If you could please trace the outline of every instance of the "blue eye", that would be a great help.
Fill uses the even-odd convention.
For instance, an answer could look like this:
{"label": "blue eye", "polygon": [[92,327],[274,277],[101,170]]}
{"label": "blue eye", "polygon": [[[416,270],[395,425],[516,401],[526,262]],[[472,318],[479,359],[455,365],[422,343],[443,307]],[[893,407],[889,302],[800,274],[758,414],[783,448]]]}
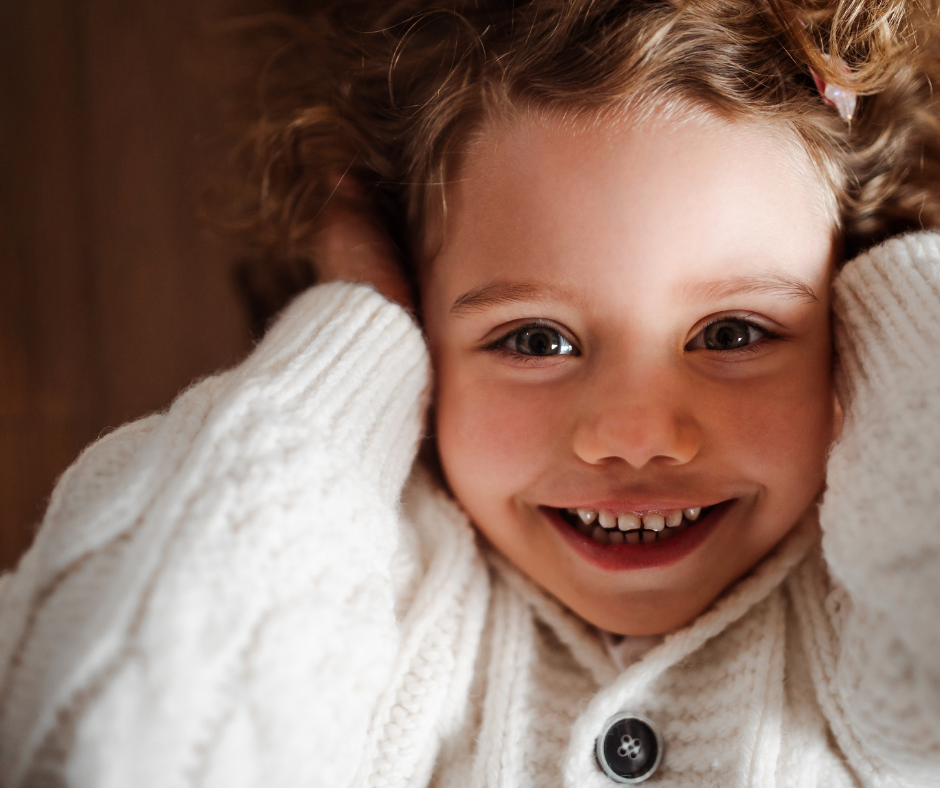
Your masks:
{"label": "blue eye", "polygon": [[504,348],[520,355],[542,357],[561,355],[576,355],[578,350],[558,331],[548,326],[530,325],[516,330],[500,341],[499,345]]}
{"label": "blue eye", "polygon": [[738,318],[730,317],[717,320],[704,327],[701,332],[688,343],[685,350],[694,350],[703,349],[719,351],[731,351],[746,348],[761,340],[772,336],[769,332],[748,321]]}

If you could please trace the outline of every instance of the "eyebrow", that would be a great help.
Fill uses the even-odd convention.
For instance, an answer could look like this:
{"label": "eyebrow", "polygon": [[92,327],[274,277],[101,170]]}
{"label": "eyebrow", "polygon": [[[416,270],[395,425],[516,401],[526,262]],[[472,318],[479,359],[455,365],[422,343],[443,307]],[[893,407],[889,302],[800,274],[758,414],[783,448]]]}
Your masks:
{"label": "eyebrow", "polygon": [[809,303],[818,302],[819,298],[815,289],[808,283],[797,278],[780,273],[769,273],[753,276],[734,277],[718,281],[689,283],[683,287],[684,295],[691,300],[715,300],[743,294],[756,293],[772,295],[799,300]]}
{"label": "eyebrow", "polygon": [[475,288],[457,298],[450,309],[450,313],[458,316],[481,311],[496,306],[521,302],[530,302],[560,297],[568,300],[569,294],[562,289],[549,285],[536,285],[531,283],[498,280]]}
{"label": "eyebrow", "polygon": [[[811,285],[797,278],[778,273],[769,273],[755,276],[736,277],[704,283],[690,283],[683,287],[684,295],[691,300],[712,300],[750,293],[759,293],[795,299],[809,303],[818,302],[818,295]],[[515,303],[536,301],[559,297],[570,301],[570,292],[551,286],[502,280],[498,280],[475,288],[457,298],[449,310],[452,315],[459,316],[478,312],[492,307]]]}

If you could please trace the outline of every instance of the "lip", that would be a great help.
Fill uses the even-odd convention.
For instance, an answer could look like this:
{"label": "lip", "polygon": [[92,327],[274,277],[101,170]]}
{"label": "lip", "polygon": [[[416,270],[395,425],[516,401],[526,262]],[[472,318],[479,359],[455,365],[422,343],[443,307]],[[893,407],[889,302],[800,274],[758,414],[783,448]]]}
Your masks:
{"label": "lip", "polygon": [[566,542],[579,555],[594,566],[607,571],[618,572],[643,569],[663,568],[679,562],[694,551],[705,542],[724,520],[727,513],[738,499],[732,499],[716,504],[704,519],[666,541],[644,544],[603,545],[582,534],[562,519],[556,509],[543,506],[538,508]]}

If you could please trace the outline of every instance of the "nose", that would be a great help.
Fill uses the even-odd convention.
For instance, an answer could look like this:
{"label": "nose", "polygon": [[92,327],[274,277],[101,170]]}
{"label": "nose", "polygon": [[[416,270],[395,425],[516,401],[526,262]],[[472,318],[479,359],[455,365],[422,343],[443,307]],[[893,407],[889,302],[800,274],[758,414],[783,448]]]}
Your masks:
{"label": "nose", "polygon": [[624,373],[606,376],[605,380],[596,380],[586,393],[573,435],[573,450],[581,460],[594,466],[623,460],[637,470],[651,463],[673,466],[689,463],[698,455],[702,444],[702,430],[694,412],[694,393],[667,374],[652,375],[628,370]]}

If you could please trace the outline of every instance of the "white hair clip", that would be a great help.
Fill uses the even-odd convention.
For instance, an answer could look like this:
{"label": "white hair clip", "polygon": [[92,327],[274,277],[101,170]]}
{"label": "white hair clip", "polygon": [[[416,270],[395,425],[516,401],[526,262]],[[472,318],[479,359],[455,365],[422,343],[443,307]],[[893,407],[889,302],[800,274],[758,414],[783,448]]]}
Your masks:
{"label": "white hair clip", "polygon": [[[842,87],[833,83],[829,83],[822,79],[811,67],[810,72],[815,82],[817,88],[824,102],[837,109],[840,116],[845,122],[850,124],[854,116],[857,102],[857,92],[849,88]],[[851,73],[845,61],[840,58],[835,58],[837,65],[846,73]],[[832,56],[823,54],[822,56],[830,62],[833,60]]]}
{"label": "white hair clip", "polygon": [[[835,108],[843,120],[850,125],[854,117],[858,96],[855,90],[832,83],[828,83],[819,76],[810,66],[809,71],[821,97],[826,104]],[[847,74],[851,74],[851,70],[842,58],[819,52],[822,58],[831,64],[835,61],[840,70]],[[765,12],[776,15],[769,0],[758,0]],[[805,31],[807,26],[805,22],[800,19],[800,24]],[[810,46],[819,51],[815,44],[810,41]]]}

